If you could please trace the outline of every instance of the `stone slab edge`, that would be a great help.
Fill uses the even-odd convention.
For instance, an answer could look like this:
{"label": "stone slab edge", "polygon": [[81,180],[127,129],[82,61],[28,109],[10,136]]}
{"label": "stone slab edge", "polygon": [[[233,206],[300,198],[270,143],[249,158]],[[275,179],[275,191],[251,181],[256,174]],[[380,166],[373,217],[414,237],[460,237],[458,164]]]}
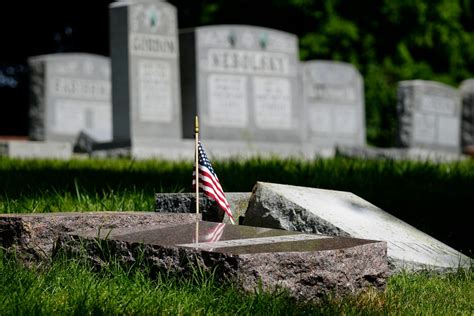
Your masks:
{"label": "stone slab edge", "polygon": [[[381,289],[385,288],[388,271],[385,242],[375,242],[342,249],[311,252],[282,252],[234,255],[210,252],[188,248],[181,248],[170,246],[145,245],[116,240],[112,238],[99,241],[95,238],[81,236],[74,233],[65,233],[60,236],[58,247],[67,257],[74,257],[79,256],[93,263],[99,268],[107,263],[108,256],[112,255],[115,260],[127,266],[134,265],[141,263],[146,265],[152,273],[160,272],[188,277],[197,269],[210,273],[214,272],[219,281],[224,282],[229,281],[235,284],[237,288],[246,292],[287,290],[292,297],[301,300],[314,300],[328,294],[334,294],[338,296],[355,293],[369,286]],[[109,254],[104,254],[103,249],[107,249]]]}
{"label": "stone slab edge", "polygon": [[103,229],[133,227],[141,225],[157,225],[157,227],[165,227],[194,222],[196,218],[194,214],[172,214],[148,212],[90,212],[86,213],[74,212],[67,212],[63,213],[27,214],[4,214],[0,215],[0,247],[6,249],[7,252],[15,252],[18,258],[26,262],[35,261],[50,260],[54,244],[61,233],[70,232],[78,230]]}

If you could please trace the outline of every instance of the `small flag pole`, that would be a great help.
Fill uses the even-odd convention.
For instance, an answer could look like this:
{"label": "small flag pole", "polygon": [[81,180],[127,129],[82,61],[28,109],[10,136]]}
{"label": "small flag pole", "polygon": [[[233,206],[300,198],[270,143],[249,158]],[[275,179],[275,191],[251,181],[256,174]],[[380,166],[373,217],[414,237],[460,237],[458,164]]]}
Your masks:
{"label": "small flag pole", "polygon": [[[195,168],[196,198],[195,197],[196,203],[196,224],[199,220],[199,161],[198,156],[199,130],[199,122],[197,114],[195,117]],[[198,226],[196,226],[196,242],[198,242],[198,237],[199,235],[198,230]]]}

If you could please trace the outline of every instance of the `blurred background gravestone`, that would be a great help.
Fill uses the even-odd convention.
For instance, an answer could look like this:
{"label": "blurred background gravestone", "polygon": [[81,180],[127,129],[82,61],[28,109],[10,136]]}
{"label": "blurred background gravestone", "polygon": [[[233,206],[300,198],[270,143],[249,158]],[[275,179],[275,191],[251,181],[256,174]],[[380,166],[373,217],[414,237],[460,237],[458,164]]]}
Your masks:
{"label": "blurred background gravestone", "polygon": [[233,141],[242,141],[251,144],[257,142],[286,142],[301,143],[304,113],[300,97],[298,77],[298,41],[295,35],[284,32],[266,28],[241,25],[215,25],[184,30],[180,32],[181,56],[181,73],[183,97],[183,135],[187,138],[193,138],[193,130],[188,126],[193,126],[194,115],[199,114],[202,138],[214,140]]}
{"label": "blurred background gravestone", "polygon": [[30,75],[30,107],[29,112],[30,126],[29,135],[32,140],[55,141],[62,141],[73,142],[81,131],[85,131],[97,139],[103,141],[110,141],[112,136],[112,128],[110,94],[110,63],[107,57],[96,55],[80,53],[63,53],[48,55],[36,56],[29,59]]}
{"label": "blurred background gravestone", "polygon": [[461,108],[461,102],[459,92],[455,89],[439,82],[419,80],[401,81],[398,86],[397,105],[399,124],[398,138],[399,144],[403,147],[416,147],[433,150],[446,150],[458,152],[460,148]]}
{"label": "blurred background gravestone", "polygon": [[474,154],[474,90],[474,79],[469,79],[462,82],[460,86],[460,90],[462,99],[462,110],[461,133],[461,141],[462,147],[473,154]]}
{"label": "blurred background gravestone", "polygon": [[360,146],[365,146],[366,142],[365,113],[363,78],[354,66],[347,63],[328,61],[310,61],[302,63],[304,98],[306,113],[308,140],[313,144],[319,146],[333,146],[337,145]]}
{"label": "blurred background gravestone", "polygon": [[147,147],[159,147],[158,142],[163,141],[178,141],[181,137],[181,121],[178,54],[179,55],[177,32],[177,15],[175,7],[167,3],[156,0],[150,1],[119,2],[110,4],[110,42],[112,69],[113,129],[114,141],[132,140],[132,151],[135,146]]}

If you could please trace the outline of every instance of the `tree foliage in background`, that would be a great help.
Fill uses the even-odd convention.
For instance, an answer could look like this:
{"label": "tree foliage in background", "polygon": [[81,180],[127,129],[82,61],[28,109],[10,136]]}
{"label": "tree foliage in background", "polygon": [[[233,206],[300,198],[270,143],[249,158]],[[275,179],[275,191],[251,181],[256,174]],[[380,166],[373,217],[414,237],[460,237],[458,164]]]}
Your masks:
{"label": "tree foliage in background", "polygon": [[456,87],[462,80],[474,76],[474,0],[363,0],[353,1],[331,0],[242,0],[238,1],[218,0],[187,1],[186,0],[170,1],[177,6],[179,10],[181,27],[211,24],[251,24],[279,29],[297,34],[300,39],[300,55],[303,60],[322,59],[350,62],[362,72],[365,82],[367,134],[369,143],[378,146],[394,146],[396,127],[396,92],[397,82],[403,80],[421,79],[440,81]]}

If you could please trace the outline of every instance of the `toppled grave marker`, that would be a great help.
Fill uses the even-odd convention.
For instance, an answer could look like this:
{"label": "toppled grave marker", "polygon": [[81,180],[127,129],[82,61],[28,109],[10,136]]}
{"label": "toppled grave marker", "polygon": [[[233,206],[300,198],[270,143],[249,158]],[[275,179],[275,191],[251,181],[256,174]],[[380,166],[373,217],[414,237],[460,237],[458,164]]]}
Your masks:
{"label": "toppled grave marker", "polygon": [[233,281],[241,289],[252,292],[260,288],[271,291],[281,288],[288,290],[293,297],[300,299],[315,299],[330,292],[339,295],[356,292],[367,286],[381,288],[385,286],[388,269],[385,242],[339,237],[331,237],[264,228],[232,225],[202,221],[194,223],[159,229],[155,227],[136,227],[131,229],[95,230],[62,234],[59,245],[60,249],[70,256],[87,256],[92,262],[105,264],[108,257],[104,256],[103,249],[107,249],[110,255],[123,264],[135,264],[143,258],[152,271],[188,275],[195,271],[214,271],[219,279]]}
{"label": "toppled grave marker", "polygon": [[436,270],[455,269],[459,267],[470,268],[472,260],[468,257],[410,225],[389,214],[372,204],[349,192],[336,191],[294,186],[259,182],[255,186],[245,217],[244,225],[275,228],[312,233],[387,241],[388,260],[392,271],[403,269],[415,270],[427,268]]}

